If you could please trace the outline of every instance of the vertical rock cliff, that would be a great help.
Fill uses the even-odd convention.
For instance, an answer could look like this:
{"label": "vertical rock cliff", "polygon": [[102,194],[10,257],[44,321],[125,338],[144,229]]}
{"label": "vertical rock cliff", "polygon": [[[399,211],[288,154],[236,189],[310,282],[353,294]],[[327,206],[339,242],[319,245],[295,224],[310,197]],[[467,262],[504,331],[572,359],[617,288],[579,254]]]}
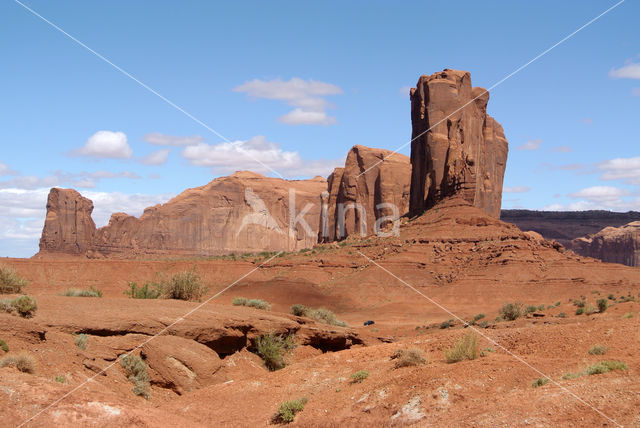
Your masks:
{"label": "vertical rock cliff", "polygon": [[595,234],[574,239],[567,244],[568,248],[581,255],[596,258],[606,262],[623,264],[629,266],[640,267],[640,221],[636,221],[620,227],[607,227]]}
{"label": "vertical rock cliff", "polygon": [[412,130],[411,159],[412,170],[410,198],[410,214],[418,215],[444,198],[457,194],[495,218],[499,218],[500,214],[503,180],[508,152],[508,144],[501,125],[486,113],[489,93],[480,87],[472,88],[470,72],[445,69],[444,71],[420,77],[416,87],[411,90],[411,108]]}

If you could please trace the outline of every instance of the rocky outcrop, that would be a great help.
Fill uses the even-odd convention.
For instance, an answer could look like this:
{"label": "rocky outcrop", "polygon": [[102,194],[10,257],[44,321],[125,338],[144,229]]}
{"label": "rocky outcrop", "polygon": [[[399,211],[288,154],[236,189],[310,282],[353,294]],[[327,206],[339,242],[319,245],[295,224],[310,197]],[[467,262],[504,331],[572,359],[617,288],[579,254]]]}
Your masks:
{"label": "rocky outcrop", "polygon": [[508,144],[501,125],[485,112],[490,95],[485,89],[471,86],[470,72],[445,69],[444,71],[420,77],[416,87],[411,90],[412,139],[411,148],[411,163],[412,167],[410,205],[410,214],[417,215],[434,206],[438,201],[455,194],[461,194],[464,199],[498,219],[500,214],[503,181],[508,151]]}
{"label": "rocky outcrop", "polygon": [[92,201],[81,196],[77,191],[70,189],[62,189],[52,188],[48,197],[46,218],[40,242],[40,251],[52,253],[76,254],[84,254],[90,249],[95,237],[96,227],[91,215],[94,207]]}
{"label": "rocky outcrop", "polygon": [[230,176],[218,178],[204,186],[187,190],[165,204],[147,208],[139,218],[122,213],[113,214],[108,225],[96,230],[90,216],[93,204],[74,190],[52,189],[49,199],[47,217],[40,246],[40,255],[57,254],[84,254],[90,257],[133,257],[162,255],[183,256],[205,256],[236,252],[296,250],[313,246],[317,241],[317,226],[320,220],[320,207],[318,196],[327,186],[326,180],[320,177],[309,180],[283,180],[249,172],[238,172]]}
{"label": "rocky outcrop", "polygon": [[407,156],[386,150],[356,145],[349,151],[344,168],[336,168],[328,179],[328,192],[322,196],[327,216],[320,228],[320,241],[329,242],[354,234],[369,235],[377,233],[383,230],[408,211],[409,192],[411,172],[411,165]]}
{"label": "rocky outcrop", "polygon": [[596,258],[605,262],[618,263],[629,266],[640,267],[640,221],[635,221],[621,227],[607,227],[595,234],[577,238],[566,244],[568,248],[581,255]]}

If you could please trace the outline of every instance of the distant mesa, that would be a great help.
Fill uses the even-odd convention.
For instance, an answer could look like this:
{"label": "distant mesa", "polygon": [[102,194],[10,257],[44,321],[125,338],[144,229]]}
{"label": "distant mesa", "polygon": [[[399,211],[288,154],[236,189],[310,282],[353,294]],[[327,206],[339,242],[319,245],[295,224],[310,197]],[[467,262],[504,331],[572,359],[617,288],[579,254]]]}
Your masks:
{"label": "distant mesa", "polygon": [[595,234],[577,238],[572,240],[566,247],[581,255],[596,258],[606,262],[617,263],[635,267],[640,267],[640,221],[635,221],[620,227],[607,227]]}
{"label": "distant mesa", "polygon": [[286,180],[267,177],[248,171],[239,171],[227,177],[216,178],[207,185],[187,190],[166,203],[147,208],[139,218],[122,213],[113,214],[107,226],[97,229],[91,217],[93,202],[71,189],[51,189],[47,205],[47,216],[41,238],[39,256],[58,255],[74,255],[92,257],[207,256],[236,252],[293,251],[311,247],[317,243],[339,240],[355,234],[369,235],[398,227],[397,219],[405,214],[419,215],[443,199],[455,196],[497,218],[500,214],[502,183],[507,159],[508,145],[501,126],[485,112],[490,94],[480,88],[472,88],[469,72],[448,69],[430,76],[421,76],[411,95],[412,141],[411,158],[386,150],[356,145],[348,153],[344,167],[335,169],[328,179],[318,177],[308,180]]}

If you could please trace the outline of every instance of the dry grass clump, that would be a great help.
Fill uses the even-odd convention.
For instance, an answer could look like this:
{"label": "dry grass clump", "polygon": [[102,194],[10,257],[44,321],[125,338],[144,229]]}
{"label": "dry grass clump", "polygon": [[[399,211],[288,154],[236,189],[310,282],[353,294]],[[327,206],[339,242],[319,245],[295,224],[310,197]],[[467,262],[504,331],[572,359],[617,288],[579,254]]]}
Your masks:
{"label": "dry grass clump", "polygon": [[191,300],[200,301],[207,291],[207,287],[202,283],[201,279],[194,269],[187,271],[179,272],[175,274],[168,279],[165,279],[160,282],[160,286],[162,291],[162,297],[172,299],[191,301]]}
{"label": "dry grass clump", "polygon": [[309,401],[304,397],[297,400],[290,400],[285,402],[280,405],[276,413],[273,417],[273,423],[279,423],[286,424],[291,422],[295,419],[295,415],[303,410],[305,405]]}
{"label": "dry grass clump", "polygon": [[354,373],[350,375],[351,378],[353,383],[360,383],[369,377],[369,372],[366,370],[361,370],[359,371]]}
{"label": "dry grass clump", "polygon": [[394,366],[396,369],[404,367],[423,365],[426,361],[423,355],[422,351],[416,348],[411,348],[405,351],[399,350],[394,353],[391,358],[396,360]]}
{"label": "dry grass clump", "polygon": [[0,360],[0,367],[15,367],[22,372],[32,374],[34,374],[36,370],[36,363],[34,358],[29,354],[25,352],[20,353],[7,355]]}
{"label": "dry grass clump", "polygon": [[339,320],[333,312],[328,309],[324,308],[318,308],[316,309],[307,307],[301,304],[295,304],[291,306],[291,312],[293,315],[307,317],[319,322],[331,325],[345,327],[348,325],[344,322]]}
{"label": "dry grass clump", "polygon": [[14,299],[0,299],[0,312],[5,312],[11,314],[16,314],[25,318],[29,318],[33,317],[37,309],[37,301],[28,295],[24,295]]}
{"label": "dry grass clump", "polygon": [[120,362],[129,381],[134,384],[132,391],[137,395],[149,398],[150,377],[147,370],[147,366],[139,356],[129,354],[120,356]]}
{"label": "dry grass clump", "polygon": [[284,368],[286,364],[284,356],[296,347],[294,335],[265,334],[258,337],[255,342],[255,351],[263,360],[267,368],[272,371],[278,370]]}
{"label": "dry grass clump", "polygon": [[22,277],[16,273],[14,269],[8,266],[0,265],[0,294],[14,294],[21,293],[23,288],[27,285],[27,281]]}
{"label": "dry grass clump", "polygon": [[88,289],[71,288],[61,293],[62,296],[69,297],[86,297],[101,298],[103,295],[102,291],[92,286]]}
{"label": "dry grass clump", "polygon": [[232,305],[237,306],[245,306],[263,310],[270,310],[271,306],[269,302],[259,299],[249,299],[242,297],[237,297],[233,299]]}
{"label": "dry grass clump", "polygon": [[478,335],[474,332],[468,332],[465,336],[459,339],[452,348],[445,350],[445,355],[447,363],[453,363],[465,360],[465,359],[472,360],[478,358]]}
{"label": "dry grass clump", "polygon": [[500,315],[504,320],[511,321],[515,320],[520,317],[524,314],[524,308],[522,304],[518,302],[513,303],[505,303],[499,311]]}

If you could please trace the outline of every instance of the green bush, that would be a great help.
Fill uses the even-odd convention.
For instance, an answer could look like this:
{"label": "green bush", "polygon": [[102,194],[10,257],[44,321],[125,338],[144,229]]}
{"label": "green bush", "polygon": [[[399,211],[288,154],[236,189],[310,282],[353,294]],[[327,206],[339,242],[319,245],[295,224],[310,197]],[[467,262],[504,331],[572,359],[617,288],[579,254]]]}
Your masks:
{"label": "green bush", "polygon": [[619,361],[602,361],[588,367],[584,372],[588,375],[592,375],[606,373],[610,371],[619,370],[626,370],[628,366],[624,363]]}
{"label": "green bush", "polygon": [[307,398],[302,398],[297,400],[293,400],[287,401],[283,403],[279,406],[276,414],[273,419],[273,422],[278,423],[289,423],[293,421],[295,417],[295,415],[303,410],[305,405],[308,401]]}
{"label": "green bush", "polygon": [[27,281],[22,277],[16,273],[14,269],[8,266],[0,265],[0,294],[14,294],[21,293],[23,288],[27,285]]}
{"label": "green bush", "polygon": [[232,305],[235,306],[246,306],[248,302],[248,299],[244,297],[237,297],[232,301]]}
{"label": "green bush", "polygon": [[603,355],[608,351],[608,347],[604,346],[594,346],[587,352],[592,355]]}
{"label": "green bush", "polygon": [[453,323],[453,320],[446,320],[448,321],[443,321],[440,325],[440,329],[446,329],[452,327]]}
{"label": "green bush", "polygon": [[149,398],[150,377],[147,370],[147,367],[143,360],[137,355],[128,354],[120,356],[120,362],[129,381],[134,384],[132,391],[137,395]]}
{"label": "green bush", "polygon": [[353,383],[360,383],[365,380],[369,376],[369,372],[366,370],[361,370],[359,371],[354,373],[350,375],[351,378]]}
{"label": "green bush", "polygon": [[564,312],[562,312],[558,314],[557,317],[561,318],[565,318],[566,317],[566,313]]}
{"label": "green bush", "polygon": [[198,274],[193,269],[188,271],[179,272],[175,274],[169,279],[162,282],[161,285],[163,293],[163,297],[171,299],[185,300],[188,301],[193,300],[200,301],[207,291],[207,287],[202,283]]}
{"label": "green bush", "polygon": [[406,351],[399,350],[391,357],[396,360],[394,367],[397,369],[398,368],[413,366],[424,364],[426,360],[423,355],[422,351],[416,348],[411,348]]}
{"label": "green bush", "polygon": [[523,315],[523,305],[517,302],[515,303],[505,303],[499,311],[502,318],[506,320],[511,321],[515,320]]}
{"label": "green bush", "polygon": [[255,341],[255,348],[256,352],[263,360],[267,368],[272,371],[278,370],[284,368],[286,364],[284,356],[295,347],[295,339],[293,335],[287,335],[265,334],[258,337]]}
{"label": "green bush", "polygon": [[21,316],[25,318],[31,318],[35,313],[37,309],[37,301],[31,297],[27,295],[23,295],[11,301],[11,304],[15,311]]}
{"label": "green bush", "polygon": [[65,376],[59,375],[54,378],[55,381],[59,383],[66,383],[66,379]]}
{"label": "green bush", "polygon": [[162,288],[160,284],[147,282],[139,288],[136,282],[129,282],[128,284],[129,290],[125,290],[123,293],[131,298],[138,299],[156,299],[160,297],[162,293]]}
{"label": "green bush", "polygon": [[445,355],[447,363],[455,363],[467,359],[472,360],[478,358],[478,335],[474,332],[468,332],[465,336],[461,338],[455,343],[453,348],[445,350]]}
{"label": "green bush", "polygon": [[103,296],[102,291],[92,286],[91,285],[90,289],[82,289],[72,288],[64,291],[61,295],[67,297],[90,297],[99,298]]}
{"label": "green bush", "polygon": [[584,312],[584,308],[582,307],[578,307],[576,310],[575,314],[578,315],[582,315]]}
{"label": "green bush", "polygon": [[478,327],[483,328],[488,328],[489,326],[489,322],[485,320],[478,323]]}
{"label": "green bush", "polygon": [[5,341],[1,339],[0,340],[0,349],[1,349],[5,352],[9,352],[9,348]]}
{"label": "green bush", "polygon": [[598,309],[600,313],[602,313],[606,311],[608,307],[608,301],[605,299],[598,299],[597,302]]}
{"label": "green bush", "polygon": [[86,334],[80,334],[76,336],[74,343],[75,341],[76,346],[82,350],[86,350],[87,347],[88,337]]}
{"label": "green bush", "polygon": [[0,360],[0,368],[10,366],[16,367],[20,371],[26,373],[33,374],[36,370],[36,366],[35,359],[30,355],[23,352],[15,355],[7,355]]}
{"label": "green bush", "polygon": [[475,315],[473,319],[473,321],[474,323],[484,318],[485,318],[485,314],[481,313],[476,315]]}
{"label": "green bush", "polygon": [[269,310],[271,309],[271,305],[267,302],[259,299],[249,299],[242,297],[235,297],[232,303],[235,306],[244,306],[256,308],[256,309]]}
{"label": "green bush", "polygon": [[291,313],[296,316],[307,316],[307,312],[309,309],[305,306],[301,304],[295,304],[291,306]]}
{"label": "green bush", "polygon": [[335,314],[328,309],[324,308],[309,308],[301,304],[295,304],[291,306],[291,313],[294,315],[307,317],[319,322],[331,325],[345,327],[348,325],[344,322],[339,320]]}
{"label": "green bush", "polygon": [[545,385],[549,383],[549,379],[547,378],[539,378],[532,382],[532,385],[535,389],[535,387],[539,387]]}
{"label": "green bush", "polygon": [[616,300],[616,298],[614,294],[609,294],[608,297],[608,299],[614,301],[612,300]]}

